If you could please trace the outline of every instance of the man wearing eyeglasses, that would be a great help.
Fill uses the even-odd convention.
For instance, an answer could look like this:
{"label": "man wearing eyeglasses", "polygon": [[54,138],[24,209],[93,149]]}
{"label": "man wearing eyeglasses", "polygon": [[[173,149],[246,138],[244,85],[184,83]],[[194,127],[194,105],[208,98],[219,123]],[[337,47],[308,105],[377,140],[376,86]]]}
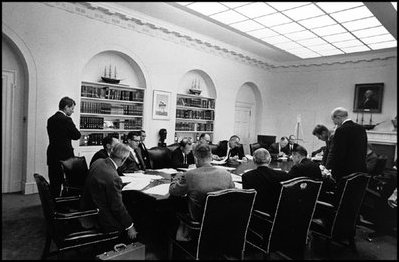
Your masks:
{"label": "man wearing eyeglasses", "polygon": [[130,131],[127,136],[127,140],[130,151],[130,155],[122,166],[118,168],[118,172],[121,176],[124,173],[145,172],[146,168],[144,161],[139,151],[139,144],[141,141],[141,133],[136,131]]}

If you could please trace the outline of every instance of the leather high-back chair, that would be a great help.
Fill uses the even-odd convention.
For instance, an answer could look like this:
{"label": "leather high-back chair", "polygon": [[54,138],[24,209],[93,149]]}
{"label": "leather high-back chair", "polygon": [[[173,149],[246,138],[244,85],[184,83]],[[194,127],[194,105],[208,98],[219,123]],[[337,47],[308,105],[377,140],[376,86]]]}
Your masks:
{"label": "leather high-back chair", "polygon": [[180,146],[179,143],[176,143],[172,144],[167,146],[167,147],[170,151],[171,152],[172,152]]}
{"label": "leather high-back chair", "polygon": [[253,143],[249,145],[250,149],[250,154],[253,155],[253,152],[258,149],[262,147],[262,145],[258,143]]}
{"label": "leather high-back chair", "polygon": [[254,210],[250,225],[248,232],[247,242],[262,252],[269,258],[271,252],[276,252],[292,259],[304,259],[304,255],[309,229],[314,212],[316,204],[321,188],[322,182],[305,177],[299,177],[281,182],[281,188],[276,210],[274,214],[269,214],[258,210]]}
{"label": "leather high-back chair", "polygon": [[329,243],[333,240],[340,243],[343,240],[348,240],[350,248],[355,251],[356,249],[354,239],[356,232],[356,225],[368,183],[370,177],[365,173],[359,173],[361,172],[351,174],[342,178],[338,185],[335,195],[335,200],[333,203],[329,203],[318,201],[316,208],[316,213],[311,225],[311,230],[314,235],[327,239],[327,252],[329,252]]}
{"label": "leather high-back chair", "polygon": [[171,152],[169,148],[167,147],[153,147],[148,150],[152,170],[153,169],[170,168],[172,167]]}
{"label": "leather high-back chair", "polygon": [[[98,215],[99,209],[82,211],[72,211],[68,209],[69,203],[79,201],[79,196],[53,198],[50,192],[49,185],[45,178],[38,174],[34,174],[35,181],[37,186],[46,223],[46,241],[41,260],[49,256],[55,254],[59,255],[62,252],[74,249],[78,249],[87,246],[92,245],[97,247],[102,244],[106,243],[111,244],[116,244],[112,241],[119,239],[119,233],[118,231],[107,233],[103,233],[95,229],[85,229],[80,226],[79,219],[83,217],[93,216],[93,217]],[[51,252],[50,251],[51,242],[54,242],[57,249]]]}
{"label": "leather high-back chair", "polygon": [[88,175],[88,168],[86,160],[84,156],[79,157],[75,156],[63,161],[60,161],[64,176],[63,190],[62,195],[65,196],[77,194],[81,194],[83,191],[86,179]]}
{"label": "leather high-back chair", "polygon": [[169,253],[169,258],[173,257],[173,247],[175,246],[181,249],[192,258],[197,259],[215,259],[228,258],[243,259],[246,239],[246,235],[256,195],[255,189],[227,189],[214,192],[210,192],[206,197],[202,221],[193,221],[187,216],[178,216],[184,224],[197,233],[198,238],[188,242],[181,241],[177,241],[173,238],[171,238]]}

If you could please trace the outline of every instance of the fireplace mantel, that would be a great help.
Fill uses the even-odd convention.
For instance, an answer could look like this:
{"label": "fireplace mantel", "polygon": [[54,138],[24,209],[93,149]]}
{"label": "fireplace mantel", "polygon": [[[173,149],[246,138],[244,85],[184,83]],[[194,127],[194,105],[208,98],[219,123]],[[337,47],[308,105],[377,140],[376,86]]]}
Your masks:
{"label": "fireplace mantel", "polygon": [[397,132],[377,131],[367,131],[368,141],[368,142],[381,144],[396,145],[397,143]]}

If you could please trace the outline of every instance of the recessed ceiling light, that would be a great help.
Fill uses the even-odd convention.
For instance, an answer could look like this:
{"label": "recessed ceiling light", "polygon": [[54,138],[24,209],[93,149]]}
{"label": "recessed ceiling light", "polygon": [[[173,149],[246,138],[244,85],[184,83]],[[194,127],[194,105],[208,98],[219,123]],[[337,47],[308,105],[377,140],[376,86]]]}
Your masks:
{"label": "recessed ceiling light", "polygon": [[366,6],[362,6],[356,8],[331,14],[332,17],[336,20],[341,23],[367,17],[372,17],[373,15]]}
{"label": "recessed ceiling light", "polygon": [[256,2],[254,3],[253,3],[236,8],[234,10],[250,18],[254,18],[277,12],[275,10],[263,2]]}
{"label": "recessed ceiling light", "polygon": [[344,54],[344,52],[338,49],[334,49],[336,50],[327,50],[319,51],[318,53],[322,55],[323,56],[329,56],[333,55]]}
{"label": "recessed ceiling light", "polygon": [[303,31],[287,34],[285,34],[285,36],[295,41],[307,39],[311,38],[315,38],[318,36],[308,30],[305,31]]}
{"label": "recessed ceiling light", "polygon": [[238,22],[243,21],[248,19],[248,18],[232,10],[228,10],[230,11],[221,12],[211,16],[210,17],[223,23],[229,25],[229,24]]}
{"label": "recessed ceiling light", "polygon": [[315,38],[303,40],[297,41],[299,43],[304,46],[310,47],[311,46],[326,44],[328,43],[324,40],[318,37],[319,38]]}
{"label": "recessed ceiling light", "polygon": [[280,11],[282,11],[290,9],[301,6],[310,4],[312,2],[267,2],[267,4],[268,4],[274,8]]}
{"label": "recessed ceiling light", "polygon": [[378,27],[371,28],[359,30],[358,31],[354,31],[353,34],[360,38],[365,37],[369,37],[377,35],[388,34],[390,33],[382,26],[378,26]]}
{"label": "recessed ceiling light", "polygon": [[321,8],[328,13],[333,13],[335,12],[344,10],[349,9],[360,6],[364,6],[362,2],[317,2],[316,4]]}
{"label": "recessed ceiling light", "polygon": [[362,29],[367,28],[379,26],[382,24],[374,17],[369,17],[371,18],[366,18],[358,20],[347,22],[341,24],[348,30],[353,31]]}
{"label": "recessed ceiling light", "polygon": [[378,43],[372,44],[367,45],[374,50],[377,49],[389,48],[396,47],[397,47],[397,41],[389,41],[387,42]]}
{"label": "recessed ceiling light", "polygon": [[285,34],[288,33],[301,31],[305,30],[305,28],[301,26],[297,23],[293,22],[294,23],[285,24],[272,27],[273,30],[281,34]]}
{"label": "recessed ceiling light", "polygon": [[325,40],[331,43],[343,41],[350,40],[355,40],[356,38],[352,35],[349,33],[343,33],[341,34],[337,34],[323,37]]}
{"label": "recessed ceiling light", "polygon": [[342,48],[340,49],[346,53],[360,52],[364,51],[368,51],[371,49],[364,45],[360,46],[352,47],[348,47]]}
{"label": "recessed ceiling light", "polygon": [[246,33],[248,34],[255,37],[260,38],[260,39],[268,37],[276,36],[279,34],[267,28],[263,28],[263,29],[256,30],[248,32]]}
{"label": "recessed ceiling light", "polygon": [[324,12],[318,8],[318,7],[313,4],[309,5],[308,5],[292,9],[285,11],[283,11],[283,13],[292,19],[297,21],[298,20],[324,15]]}
{"label": "recessed ceiling light", "polygon": [[269,43],[273,45],[274,44],[286,42],[290,42],[291,40],[281,35],[278,36],[265,38],[262,38],[262,40]]}
{"label": "recessed ceiling light", "polygon": [[370,37],[365,38],[361,38],[362,41],[366,44],[371,44],[375,43],[391,41],[395,41],[395,38],[390,34],[384,34],[386,35],[381,35]]}
{"label": "recessed ceiling light", "polygon": [[338,42],[334,43],[334,47],[335,46],[339,48],[342,48],[358,46],[364,45],[360,41],[356,39],[357,40],[353,40]]}
{"label": "recessed ceiling light", "polygon": [[264,16],[254,19],[256,21],[266,26],[267,27],[271,27],[273,26],[288,23],[293,21],[280,13],[276,13],[274,14]]}
{"label": "recessed ceiling light", "polygon": [[297,22],[309,29],[321,27],[331,25],[333,25],[337,23],[330,17],[326,15],[322,15],[324,16],[321,16],[304,20],[303,20]]}
{"label": "recessed ceiling light", "polygon": [[331,50],[335,50],[336,48],[330,44],[322,44],[324,45],[320,45],[309,47],[308,47],[309,49],[319,53],[320,51]]}
{"label": "recessed ceiling light", "polygon": [[244,21],[236,23],[229,25],[241,31],[246,32],[254,30],[264,28],[260,24],[255,22],[252,20],[248,20]]}
{"label": "recessed ceiling light", "polygon": [[324,36],[331,35],[339,33],[347,32],[347,30],[340,25],[336,24],[337,25],[332,25],[319,28],[311,29],[313,32],[320,36]]}
{"label": "recessed ceiling light", "polygon": [[292,41],[291,42],[281,43],[276,44],[274,45],[281,49],[286,50],[301,48],[302,46]]}

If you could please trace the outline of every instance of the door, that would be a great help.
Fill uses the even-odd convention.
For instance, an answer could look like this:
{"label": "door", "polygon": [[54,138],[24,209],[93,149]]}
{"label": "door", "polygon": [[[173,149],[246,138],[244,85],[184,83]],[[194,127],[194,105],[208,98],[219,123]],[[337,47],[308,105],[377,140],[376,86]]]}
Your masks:
{"label": "door", "polygon": [[24,140],[23,133],[24,118],[23,113],[23,93],[20,86],[19,88],[16,84],[16,72],[9,70],[2,70],[2,193],[17,192],[22,190],[22,175],[24,163],[24,158],[22,154],[22,145]]}
{"label": "door", "polygon": [[234,133],[240,137],[240,142],[244,147],[244,153],[249,155],[249,144],[253,142],[255,130],[255,127],[253,119],[254,115],[253,112],[253,105],[248,103],[238,102],[237,101],[235,109],[235,116]]}

